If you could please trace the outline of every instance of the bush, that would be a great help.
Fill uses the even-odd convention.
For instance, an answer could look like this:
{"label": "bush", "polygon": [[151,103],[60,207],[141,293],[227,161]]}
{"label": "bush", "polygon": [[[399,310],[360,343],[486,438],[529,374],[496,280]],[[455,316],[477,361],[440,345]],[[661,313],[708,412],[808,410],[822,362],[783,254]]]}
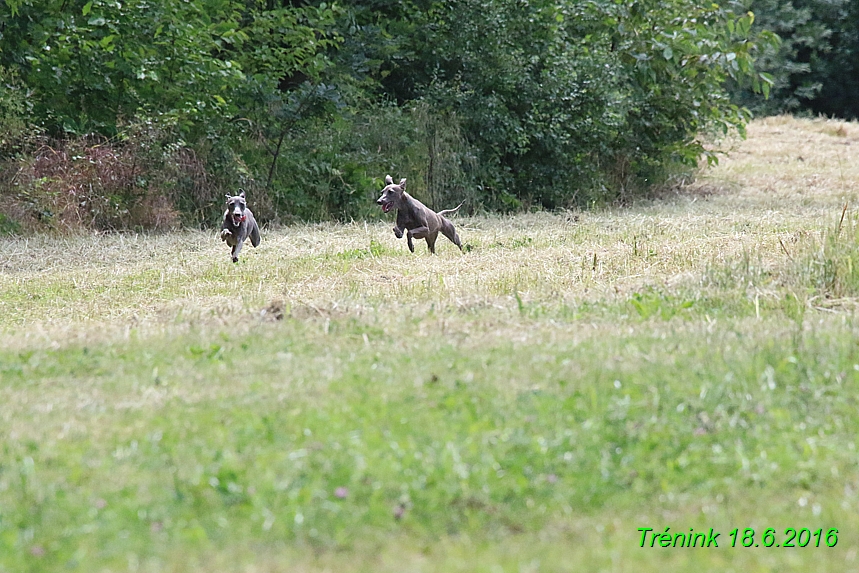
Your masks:
{"label": "bush", "polygon": [[30,94],[18,75],[15,71],[0,66],[0,158],[11,155],[20,150],[34,131],[30,123],[32,108]]}
{"label": "bush", "polygon": [[0,182],[9,195],[10,215],[16,229],[20,228],[71,231],[83,229],[111,230],[128,229],[150,229],[161,230],[175,227],[180,219],[176,206],[177,188],[173,182],[174,166],[180,166],[188,150],[175,145],[162,146],[161,132],[150,124],[129,126],[123,137],[112,139],[96,136],[61,139],[41,138],[30,152],[7,162],[7,171],[16,174]]}

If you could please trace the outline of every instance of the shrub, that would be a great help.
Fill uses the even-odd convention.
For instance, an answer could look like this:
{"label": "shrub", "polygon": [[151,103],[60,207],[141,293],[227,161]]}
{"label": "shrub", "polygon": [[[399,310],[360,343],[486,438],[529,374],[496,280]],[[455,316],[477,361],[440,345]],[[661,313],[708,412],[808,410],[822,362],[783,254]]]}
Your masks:
{"label": "shrub", "polygon": [[180,160],[188,154],[186,149],[176,146],[162,147],[158,129],[146,124],[129,127],[123,137],[111,139],[95,136],[60,139],[41,138],[32,152],[6,163],[14,169],[15,176],[0,182],[10,195],[14,220],[28,228],[70,231],[84,229],[110,230],[127,229],[170,229],[179,223],[179,214],[175,205],[176,187],[170,182],[172,169],[164,167],[181,165]]}
{"label": "shrub", "polygon": [[17,72],[0,66],[0,158],[11,155],[20,150],[34,131],[30,123],[32,104],[29,91],[21,80]]}

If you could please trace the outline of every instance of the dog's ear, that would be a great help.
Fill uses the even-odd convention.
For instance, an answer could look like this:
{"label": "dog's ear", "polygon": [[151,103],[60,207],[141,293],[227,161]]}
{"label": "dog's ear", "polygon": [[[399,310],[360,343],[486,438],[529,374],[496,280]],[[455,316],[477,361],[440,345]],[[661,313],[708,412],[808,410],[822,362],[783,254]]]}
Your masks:
{"label": "dog's ear", "polygon": [[404,178],[399,182],[399,186],[404,189],[405,189],[407,179],[405,178]]}
{"label": "dog's ear", "polygon": [[243,199],[245,199],[246,198],[244,190],[241,187],[239,190],[239,196]]}
{"label": "dog's ear", "polygon": [[231,195],[229,194],[225,194],[225,197],[228,204],[230,200],[231,199]]}
{"label": "dog's ear", "polygon": [[390,175],[386,175],[385,180],[386,184],[389,185],[393,184],[393,180],[391,176]]}

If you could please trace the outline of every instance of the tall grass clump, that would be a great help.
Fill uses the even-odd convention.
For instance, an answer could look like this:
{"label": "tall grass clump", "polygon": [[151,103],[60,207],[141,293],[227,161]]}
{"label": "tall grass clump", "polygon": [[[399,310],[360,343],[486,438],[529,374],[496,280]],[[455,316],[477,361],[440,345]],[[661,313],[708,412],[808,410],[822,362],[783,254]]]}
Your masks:
{"label": "tall grass clump", "polygon": [[849,214],[847,205],[845,205],[837,224],[817,235],[809,235],[803,242],[799,243],[795,253],[791,253],[786,246],[782,245],[789,262],[782,271],[779,278],[784,285],[799,293],[804,293],[810,300],[833,301],[859,297],[859,227],[856,216]]}

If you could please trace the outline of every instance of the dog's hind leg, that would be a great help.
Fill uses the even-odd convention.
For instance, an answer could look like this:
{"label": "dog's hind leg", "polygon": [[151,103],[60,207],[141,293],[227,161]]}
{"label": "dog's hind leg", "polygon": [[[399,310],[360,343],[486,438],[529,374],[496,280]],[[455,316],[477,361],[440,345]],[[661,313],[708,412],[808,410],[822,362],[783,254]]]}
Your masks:
{"label": "dog's hind leg", "polygon": [[446,219],[442,219],[442,223],[440,229],[441,233],[445,236],[458,247],[462,250],[461,242],[453,224]]}
{"label": "dog's hind leg", "polygon": [[259,227],[254,220],[253,226],[250,232],[250,238],[252,246],[256,248],[259,246],[261,239]]}
{"label": "dog's hind leg", "polygon": [[428,249],[430,253],[435,254],[435,243],[438,235],[436,231],[436,233],[427,234],[426,239]]}

